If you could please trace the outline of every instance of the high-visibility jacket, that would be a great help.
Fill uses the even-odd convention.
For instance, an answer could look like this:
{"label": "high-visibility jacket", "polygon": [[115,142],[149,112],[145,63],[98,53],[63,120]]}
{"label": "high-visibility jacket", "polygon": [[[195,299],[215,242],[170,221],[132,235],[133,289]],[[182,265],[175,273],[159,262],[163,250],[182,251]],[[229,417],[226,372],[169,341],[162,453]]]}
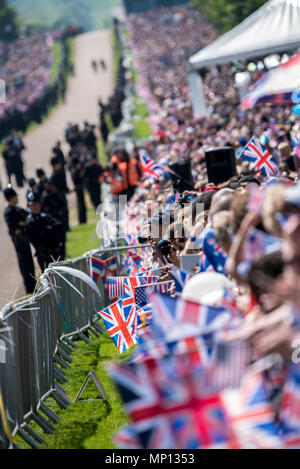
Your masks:
{"label": "high-visibility jacket", "polygon": [[127,190],[129,186],[128,187],[127,168],[127,163],[123,162],[118,164],[118,169],[115,174],[113,180],[111,184],[111,193],[115,195]]}
{"label": "high-visibility jacket", "polygon": [[[131,159],[129,162],[129,168],[128,172],[129,186],[135,186],[139,183],[140,179],[140,175],[142,172],[142,170],[140,166],[138,161],[135,159]],[[140,171],[139,173],[139,169],[140,167]]]}

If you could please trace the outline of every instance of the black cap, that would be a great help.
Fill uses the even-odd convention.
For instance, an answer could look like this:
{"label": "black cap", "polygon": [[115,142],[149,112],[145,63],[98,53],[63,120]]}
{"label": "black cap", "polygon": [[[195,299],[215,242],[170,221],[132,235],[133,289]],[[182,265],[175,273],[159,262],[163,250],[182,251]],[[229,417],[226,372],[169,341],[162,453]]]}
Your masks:
{"label": "black cap", "polygon": [[15,190],[10,186],[9,186],[3,191],[5,199],[9,202],[13,197],[17,196],[17,194]]}
{"label": "black cap", "polygon": [[27,199],[29,206],[32,203],[36,202],[40,202],[40,198],[38,194],[37,193],[33,191],[29,191],[27,195]]}
{"label": "black cap", "polygon": [[37,177],[45,176],[45,171],[41,168],[37,168],[36,173]]}
{"label": "black cap", "polygon": [[36,185],[36,182],[34,178],[30,178],[28,181],[28,184],[30,187],[34,187],[32,186]]}

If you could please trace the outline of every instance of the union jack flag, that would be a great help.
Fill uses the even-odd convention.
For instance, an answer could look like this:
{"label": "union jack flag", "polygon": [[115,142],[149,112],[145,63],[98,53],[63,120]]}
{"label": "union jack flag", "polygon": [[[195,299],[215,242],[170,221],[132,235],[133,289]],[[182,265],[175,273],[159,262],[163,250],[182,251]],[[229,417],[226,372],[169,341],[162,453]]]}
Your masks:
{"label": "union jack flag", "polygon": [[139,446],[146,449],[191,449],[211,447],[222,444],[227,447],[237,447],[236,437],[233,431],[231,421],[228,415],[220,394],[203,395],[199,381],[203,372],[200,368],[191,370],[190,363],[182,356],[172,356],[157,360],[149,358],[140,363],[130,363],[126,365],[112,365],[109,370],[111,375],[118,387],[131,420],[130,431],[134,433],[139,442]]}
{"label": "union jack flag", "polygon": [[135,335],[136,321],[136,313],[135,308],[130,304],[126,305],[121,299],[99,313],[103,320],[108,332],[120,353],[122,353],[137,344],[137,339]]}
{"label": "union jack flag", "polygon": [[244,379],[240,389],[225,389],[221,394],[223,403],[231,422],[232,427],[239,443],[239,447],[245,449],[275,449],[280,447],[281,443],[278,425],[276,425],[274,412],[268,398],[262,374],[248,374]]}
{"label": "union jack flag", "polygon": [[242,160],[249,161],[253,163],[252,167],[257,170],[261,170],[265,176],[270,177],[275,175],[278,171],[278,166],[275,160],[269,151],[259,142],[258,138],[254,135],[244,148],[241,155]]}
{"label": "union jack flag", "polygon": [[175,290],[177,294],[183,293],[182,292],[182,291],[186,282],[190,279],[191,279],[193,275],[187,272],[183,271],[176,267],[173,267],[172,270],[171,274],[173,279],[175,283]]}
{"label": "union jack flag", "polygon": [[165,295],[156,294],[151,295],[150,299],[153,307],[152,330],[158,339],[162,339],[166,342],[175,342],[186,337],[191,337],[228,328],[232,318],[232,313],[225,308],[221,307],[214,307],[203,305],[179,298],[172,298]]}
{"label": "union jack flag", "polygon": [[139,154],[140,159],[143,171],[148,180],[152,183],[156,183],[163,175],[164,173],[163,169],[153,160],[146,154],[146,152],[141,150]]}

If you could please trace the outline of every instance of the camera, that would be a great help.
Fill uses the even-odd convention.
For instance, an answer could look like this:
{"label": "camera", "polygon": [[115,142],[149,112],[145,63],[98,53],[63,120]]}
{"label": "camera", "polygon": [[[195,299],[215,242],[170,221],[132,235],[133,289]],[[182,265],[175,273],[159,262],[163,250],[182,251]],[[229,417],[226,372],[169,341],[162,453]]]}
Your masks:
{"label": "camera", "polygon": [[141,244],[145,244],[149,241],[149,237],[138,236],[138,242]]}
{"label": "camera", "polygon": [[158,248],[163,256],[168,257],[170,253],[171,249],[171,245],[170,241],[166,240],[160,240],[157,245]]}

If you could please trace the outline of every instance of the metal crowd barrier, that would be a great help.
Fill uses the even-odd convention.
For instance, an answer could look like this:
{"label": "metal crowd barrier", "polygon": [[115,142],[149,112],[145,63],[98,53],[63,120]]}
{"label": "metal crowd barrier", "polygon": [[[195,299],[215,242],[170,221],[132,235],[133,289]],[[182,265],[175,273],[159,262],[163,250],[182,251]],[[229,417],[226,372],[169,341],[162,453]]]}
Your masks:
{"label": "metal crowd barrier", "polygon": [[[50,395],[63,409],[72,404],[62,385],[67,381],[65,370],[70,367],[72,350],[78,346],[72,339],[77,336],[86,342],[90,342],[86,330],[99,337],[102,331],[97,312],[110,304],[102,280],[98,281],[98,295],[92,287],[90,261],[91,255],[104,260],[116,254],[119,273],[121,265],[120,252],[125,250],[146,247],[141,245],[133,247],[117,247],[93,250],[77,259],[51,264],[40,279],[40,287],[38,293],[26,300],[8,305],[0,312],[0,390],[4,406],[0,407],[0,449],[18,448],[5,423],[5,419],[14,438],[17,434],[33,448],[40,448],[44,441],[38,433],[31,428],[30,423],[33,421],[47,433],[54,433],[55,425],[59,420],[57,416],[44,402]],[[86,281],[84,274],[88,276],[90,283]],[[68,268],[76,269],[68,272]]]}

